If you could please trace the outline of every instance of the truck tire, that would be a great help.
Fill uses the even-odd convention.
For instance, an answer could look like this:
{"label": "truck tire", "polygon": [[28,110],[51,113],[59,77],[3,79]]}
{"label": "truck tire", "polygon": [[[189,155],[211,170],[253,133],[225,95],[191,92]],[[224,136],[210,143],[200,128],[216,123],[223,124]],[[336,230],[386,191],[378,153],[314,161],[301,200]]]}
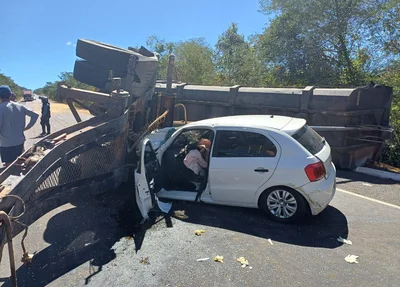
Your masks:
{"label": "truck tire", "polygon": [[[81,60],[77,60],[75,63],[73,74],[74,79],[78,80],[79,82],[99,88],[101,90],[105,90],[109,75],[109,71],[104,69],[99,68],[93,65],[86,61]],[[114,77],[122,77],[122,74],[118,73],[114,73]]]}
{"label": "truck tire", "polygon": [[76,56],[77,56],[105,70],[112,70],[116,73],[123,74],[121,75],[126,76],[127,72],[127,67],[130,55],[138,55],[134,51],[95,41],[82,39],[78,39],[76,50]]}

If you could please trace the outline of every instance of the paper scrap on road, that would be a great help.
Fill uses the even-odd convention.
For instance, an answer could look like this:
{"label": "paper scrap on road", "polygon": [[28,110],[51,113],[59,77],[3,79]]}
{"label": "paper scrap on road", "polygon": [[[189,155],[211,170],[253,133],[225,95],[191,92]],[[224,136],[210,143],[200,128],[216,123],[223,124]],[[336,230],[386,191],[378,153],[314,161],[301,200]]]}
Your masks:
{"label": "paper scrap on road", "polygon": [[223,256],[218,256],[218,255],[214,257],[214,261],[217,262],[224,263],[223,260]]}
{"label": "paper scrap on road", "polygon": [[357,260],[359,256],[353,255],[347,255],[349,256],[345,257],[345,261],[352,264],[354,263],[358,264],[359,262]]}
{"label": "paper scrap on road", "polygon": [[237,259],[237,260],[240,264],[241,262],[241,267],[244,268],[249,265],[248,259],[247,261],[244,257],[240,257],[238,258]]}
{"label": "paper scrap on road", "polygon": [[268,241],[272,246],[273,244],[273,243],[271,239],[268,239]]}
{"label": "paper scrap on road", "polygon": [[149,257],[144,257],[143,259],[143,256],[140,260],[140,263],[144,265],[150,265]]}
{"label": "paper scrap on road", "polygon": [[337,241],[345,244],[352,245],[352,241],[347,239],[345,239],[341,237],[340,237],[336,239],[338,240]]}
{"label": "paper scrap on road", "polygon": [[361,183],[365,186],[372,187],[372,185],[367,183]]}
{"label": "paper scrap on road", "polygon": [[201,234],[205,233],[205,230],[199,229],[194,231],[195,235],[200,236],[201,236]]}
{"label": "paper scrap on road", "polygon": [[201,259],[197,259],[197,263],[198,262],[209,260],[209,258],[199,258]]}
{"label": "paper scrap on road", "polygon": [[185,214],[185,210],[175,210],[174,212],[174,216],[180,219],[188,219],[188,216]]}

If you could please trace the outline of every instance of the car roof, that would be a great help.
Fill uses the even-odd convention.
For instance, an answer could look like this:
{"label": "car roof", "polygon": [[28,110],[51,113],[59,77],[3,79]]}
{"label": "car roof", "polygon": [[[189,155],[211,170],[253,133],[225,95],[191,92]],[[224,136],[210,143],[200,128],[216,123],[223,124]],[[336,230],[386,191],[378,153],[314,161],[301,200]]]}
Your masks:
{"label": "car roof", "polygon": [[306,120],[305,119],[282,116],[272,115],[241,115],[237,116],[232,116],[213,118],[197,121],[189,124],[184,127],[208,126],[213,127],[246,127],[250,128],[271,129],[280,130],[290,135],[291,135],[306,124]]}

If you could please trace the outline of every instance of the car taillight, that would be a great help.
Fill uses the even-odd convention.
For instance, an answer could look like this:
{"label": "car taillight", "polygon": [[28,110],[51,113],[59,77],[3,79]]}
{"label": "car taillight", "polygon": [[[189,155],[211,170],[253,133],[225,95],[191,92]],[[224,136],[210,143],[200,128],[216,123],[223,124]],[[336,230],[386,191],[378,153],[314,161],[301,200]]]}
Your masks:
{"label": "car taillight", "polygon": [[313,182],[320,180],[321,178],[325,176],[325,170],[324,166],[322,162],[317,162],[319,163],[314,163],[309,165],[305,167],[305,172],[310,181]]}

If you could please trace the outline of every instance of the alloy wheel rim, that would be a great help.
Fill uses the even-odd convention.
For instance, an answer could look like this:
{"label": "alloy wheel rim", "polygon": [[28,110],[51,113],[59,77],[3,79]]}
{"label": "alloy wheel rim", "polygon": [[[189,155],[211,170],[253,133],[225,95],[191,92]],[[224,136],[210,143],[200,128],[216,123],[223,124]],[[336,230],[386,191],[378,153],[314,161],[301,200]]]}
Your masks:
{"label": "alloy wheel rim", "polygon": [[285,219],[292,217],[296,213],[297,209],[297,202],[294,196],[289,192],[285,190],[275,190],[270,193],[267,198],[267,206],[269,211],[278,218]]}

